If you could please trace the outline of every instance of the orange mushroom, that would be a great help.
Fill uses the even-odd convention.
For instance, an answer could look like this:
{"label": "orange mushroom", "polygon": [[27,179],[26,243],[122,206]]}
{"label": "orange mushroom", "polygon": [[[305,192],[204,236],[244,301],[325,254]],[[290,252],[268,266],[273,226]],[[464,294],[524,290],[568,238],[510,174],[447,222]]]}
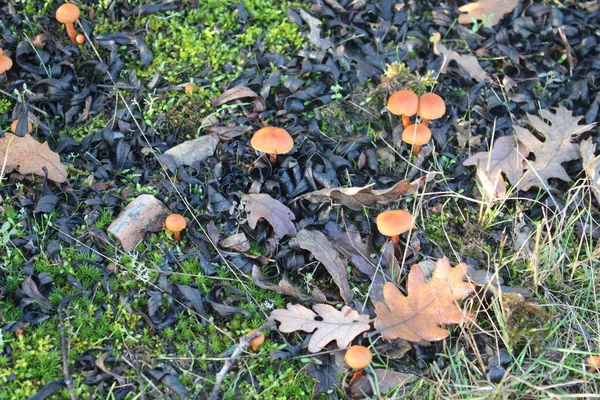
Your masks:
{"label": "orange mushroom", "polygon": [[[17,126],[19,122],[19,119],[15,119],[12,123],[10,128],[13,133],[16,133]],[[27,129],[27,133],[29,133],[32,131],[33,127],[32,123],[29,121],[28,120]]]}
{"label": "orange mushroom", "polygon": [[195,88],[195,86],[191,83],[189,83],[185,85],[184,90],[187,95],[190,96],[192,95]]}
{"label": "orange mushroom", "polygon": [[412,145],[412,153],[416,156],[420,150],[422,145],[428,143],[431,138],[432,134],[431,130],[426,126],[422,124],[413,124],[406,127],[402,133],[402,140],[407,143]]}
{"label": "orange mushroom", "polygon": [[409,117],[417,113],[419,102],[418,96],[411,90],[403,89],[392,94],[388,100],[387,109],[393,114],[402,116],[403,127],[407,127],[410,123]]}
{"label": "orange mushroom", "polygon": [[255,132],[255,133],[251,139],[251,146],[256,150],[269,154],[269,158],[272,164],[276,162],[276,156],[279,154],[285,154],[292,150],[294,144],[293,139],[289,133],[284,129],[275,127],[268,126],[262,128]]}
{"label": "orange mushroom", "polygon": [[76,43],[81,45],[85,43],[85,36],[82,34],[78,34],[75,39]]}
{"label": "orange mushroom", "polygon": [[426,93],[419,98],[418,110],[417,113],[422,119],[422,124],[426,126],[428,125],[428,121],[433,119],[437,119],[441,117],[445,114],[446,110],[445,102],[440,96],[434,93]]}
{"label": "orange mushroom", "polygon": [[350,383],[354,382],[356,379],[362,375],[362,370],[370,364],[372,360],[372,354],[370,350],[364,346],[356,345],[349,348],[346,352],[345,357],[345,361],[347,365],[351,368],[356,370],[350,380]]}
{"label": "orange mushroom", "polygon": [[380,213],[377,217],[376,224],[380,233],[391,238],[392,244],[397,247],[399,240],[399,235],[406,232],[411,229],[413,221],[412,215],[408,212],[404,210],[391,210]]}
{"label": "orange mushroom", "polygon": [[600,368],[600,356],[595,355],[591,355],[586,359],[586,363],[587,363],[589,367],[588,371],[592,373],[597,372]]}
{"label": "orange mushroom", "polygon": [[13,63],[11,58],[0,53],[0,75],[5,74],[8,70],[12,68]]}
{"label": "orange mushroom", "polygon": [[[255,351],[257,351],[260,346],[265,342],[265,336],[263,332],[261,332],[259,336],[251,340],[250,343],[251,348]],[[258,330],[256,329],[252,329],[248,332],[248,336],[256,332]]]}
{"label": "orange mushroom", "polygon": [[182,215],[178,214],[170,214],[165,220],[165,229],[172,232],[176,241],[180,241],[180,232],[186,228],[187,224],[185,219]]}
{"label": "orange mushroom", "polygon": [[77,34],[74,27],[74,23],[76,22],[80,15],[80,11],[78,7],[73,4],[67,3],[62,5],[57,9],[56,13],[56,17],[57,21],[64,24],[68,35],[73,43],[76,43]]}

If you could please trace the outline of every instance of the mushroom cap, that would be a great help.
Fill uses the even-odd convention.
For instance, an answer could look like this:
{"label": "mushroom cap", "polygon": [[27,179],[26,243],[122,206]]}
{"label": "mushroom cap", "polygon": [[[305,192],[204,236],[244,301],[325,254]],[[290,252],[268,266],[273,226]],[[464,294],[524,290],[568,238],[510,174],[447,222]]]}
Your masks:
{"label": "mushroom cap", "polygon": [[431,138],[432,134],[431,130],[426,126],[422,124],[412,124],[403,129],[402,135],[402,140],[407,143],[414,145],[422,145],[428,143]]}
{"label": "mushroom cap", "polygon": [[345,356],[345,360],[349,367],[356,369],[363,369],[367,367],[371,363],[372,359],[372,354],[370,350],[364,346],[356,345],[349,348],[346,352]]}
{"label": "mushroom cap", "polygon": [[[15,133],[17,128],[18,122],[19,124],[19,119],[16,119],[11,123],[11,127],[10,128],[13,133]],[[32,124],[29,120],[27,126],[28,132],[27,130],[28,134],[33,129],[33,125]]]}
{"label": "mushroom cap", "polygon": [[600,369],[600,357],[596,355],[591,355],[586,359],[586,363],[590,366],[589,370],[590,372],[594,372]]}
{"label": "mushroom cap", "polygon": [[85,42],[85,36],[82,34],[78,34],[76,37],[76,43],[80,44],[84,44]]}
{"label": "mushroom cap", "polygon": [[267,126],[269,127],[264,127],[255,132],[255,133],[251,139],[251,146],[256,150],[270,154],[283,154],[287,153],[292,149],[294,144],[293,139],[285,129]]}
{"label": "mushroom cap", "polygon": [[[250,345],[254,351],[257,351],[259,347],[263,344],[265,340],[265,336],[263,332],[261,332],[259,336],[255,338],[250,341]],[[251,329],[248,333],[248,335],[252,334],[258,330],[256,329]]]}
{"label": "mushroom cap", "polygon": [[182,215],[178,214],[170,214],[165,220],[165,228],[170,231],[174,232],[178,232],[182,230],[186,227],[187,224],[185,219]]}
{"label": "mushroom cap", "polygon": [[79,8],[75,5],[70,3],[67,3],[62,5],[57,9],[56,13],[56,17],[57,21],[64,24],[69,23],[73,23],[80,17],[80,12]]}
{"label": "mushroom cap", "polygon": [[9,70],[12,67],[13,63],[11,58],[7,56],[3,55],[0,55],[0,74],[2,74]]}
{"label": "mushroom cap", "polygon": [[444,100],[438,95],[434,93],[426,93],[419,98],[419,103],[417,112],[420,117],[429,120],[436,119],[441,117],[445,114],[446,110],[446,106]]}
{"label": "mushroom cap", "polygon": [[419,99],[417,95],[412,91],[407,89],[403,89],[396,92],[392,94],[388,100],[387,107],[390,112],[395,115],[402,115],[411,116],[418,112],[417,111],[419,106]]}
{"label": "mushroom cap", "polygon": [[380,213],[377,217],[376,224],[380,233],[386,236],[396,236],[408,231],[411,228],[413,221],[412,215],[408,212],[404,210],[391,210]]}

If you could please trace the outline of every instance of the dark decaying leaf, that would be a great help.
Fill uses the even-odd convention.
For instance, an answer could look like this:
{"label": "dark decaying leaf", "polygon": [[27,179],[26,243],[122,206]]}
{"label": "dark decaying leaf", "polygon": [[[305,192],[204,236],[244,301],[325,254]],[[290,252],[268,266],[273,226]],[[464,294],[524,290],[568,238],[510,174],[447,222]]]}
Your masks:
{"label": "dark decaying leaf", "polygon": [[147,46],[144,39],[140,36],[129,33],[120,32],[118,33],[98,35],[95,39],[101,45],[115,51],[118,49],[117,45],[132,45],[136,47],[139,53],[139,57],[141,62],[141,66],[144,68],[149,65],[153,58],[153,55]]}
{"label": "dark decaying leaf", "polygon": [[190,398],[185,388],[179,380],[172,369],[170,368],[167,369],[159,367],[144,369],[144,374],[150,377],[154,381],[158,384],[163,385],[177,395],[179,400],[186,400]]}
{"label": "dark decaying leaf", "polygon": [[252,270],[252,279],[255,284],[259,287],[266,290],[271,290],[281,294],[291,296],[298,299],[305,301],[310,300],[311,296],[306,293],[300,288],[292,284],[285,276],[281,278],[277,285],[266,281],[259,267],[255,265]]}
{"label": "dark decaying leaf", "polygon": [[44,400],[49,398],[62,389],[67,387],[64,380],[56,380],[48,383],[43,386],[35,395],[31,396],[28,400]]}
{"label": "dark decaying leaf", "polygon": [[319,231],[310,231],[302,228],[298,233],[295,239],[298,246],[303,249],[310,251],[316,259],[320,261],[325,267],[340,290],[341,295],[346,304],[350,304],[353,298],[353,294],[348,281],[348,274],[346,268],[346,264],[335,248],[323,233]]}
{"label": "dark decaying leaf", "polygon": [[244,86],[235,86],[235,87],[228,89],[217,98],[212,100],[213,106],[217,107],[228,102],[240,99],[247,98],[259,98],[259,95],[249,88]]}
{"label": "dark decaying leaf", "polygon": [[336,248],[349,259],[352,264],[361,272],[371,278],[376,272],[376,266],[371,260],[371,256],[374,252],[369,243],[363,243],[360,234],[353,225],[348,225],[348,230],[343,232],[336,223],[330,221],[325,226],[325,231],[328,237]]}
{"label": "dark decaying leaf", "polygon": [[202,317],[201,321],[204,326],[208,323],[207,316],[203,304],[202,297],[199,291],[198,287],[194,287],[186,285],[178,284],[177,287],[181,293],[194,310]]}
{"label": "dark decaying leaf", "polygon": [[313,389],[313,397],[315,397],[322,393],[327,393],[329,399],[337,399],[337,390],[341,385],[342,372],[339,366],[335,363],[335,359],[334,355],[323,355],[318,357],[319,363],[314,362],[310,364],[306,372],[307,376],[311,377],[317,381]]}
{"label": "dark decaying leaf", "polygon": [[232,286],[223,284],[218,284],[213,286],[206,296],[207,301],[210,303],[213,309],[223,316],[239,313],[247,317],[252,317],[249,311],[231,305],[240,302],[245,303],[250,301],[248,295]]}

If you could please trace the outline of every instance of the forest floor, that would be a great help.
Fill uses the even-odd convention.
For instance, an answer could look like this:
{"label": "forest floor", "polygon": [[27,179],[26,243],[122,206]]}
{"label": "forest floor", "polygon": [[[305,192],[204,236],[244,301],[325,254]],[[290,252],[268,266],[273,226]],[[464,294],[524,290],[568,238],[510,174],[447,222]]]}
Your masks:
{"label": "forest floor", "polygon": [[[56,17],[56,1],[0,0],[0,48],[13,67],[0,76],[0,187],[0,399],[274,399],[335,398],[502,399],[600,398],[600,376],[591,363],[600,361],[600,220],[600,170],[598,113],[600,109],[600,4],[596,1],[482,0],[459,10],[468,1],[310,0],[82,1],[75,29],[85,43],[73,43]],[[400,89],[436,93],[445,100],[445,115],[428,123],[433,138],[417,152],[402,140],[403,120],[386,109],[389,96]],[[251,147],[252,134],[267,125],[286,129],[295,141],[292,150],[273,159]],[[377,215],[394,208],[409,211],[413,221],[396,246],[377,229]],[[360,374],[343,359],[350,345],[368,346],[374,361]],[[179,240],[164,228],[166,215],[182,214],[188,223]],[[261,332],[266,338],[260,348],[249,342]]]}

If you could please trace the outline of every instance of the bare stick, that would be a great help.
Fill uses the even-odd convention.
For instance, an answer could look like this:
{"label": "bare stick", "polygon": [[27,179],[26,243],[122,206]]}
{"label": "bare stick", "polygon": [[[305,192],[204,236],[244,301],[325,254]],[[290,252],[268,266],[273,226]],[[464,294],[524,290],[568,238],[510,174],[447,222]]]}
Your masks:
{"label": "bare stick", "polygon": [[236,346],[230,358],[228,358],[222,368],[216,375],[215,384],[209,396],[208,400],[218,400],[220,388],[227,374],[235,364],[237,360],[248,346],[249,346],[251,341],[261,335],[263,331],[272,329],[275,325],[273,321],[271,321],[256,329],[256,331],[251,334],[247,335],[241,337],[239,342]]}

